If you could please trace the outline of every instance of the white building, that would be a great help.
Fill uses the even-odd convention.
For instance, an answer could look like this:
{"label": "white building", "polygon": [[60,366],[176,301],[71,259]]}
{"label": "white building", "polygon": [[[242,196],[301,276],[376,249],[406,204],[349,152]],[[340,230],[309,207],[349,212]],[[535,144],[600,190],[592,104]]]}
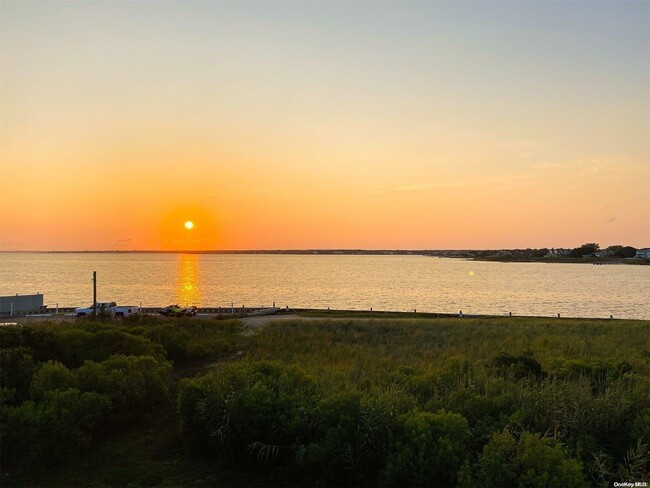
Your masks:
{"label": "white building", "polygon": [[30,312],[35,312],[40,310],[43,306],[43,294],[38,293],[33,295],[22,295],[6,296],[0,297],[0,314],[10,314]]}
{"label": "white building", "polygon": [[559,248],[557,249],[551,248],[547,254],[546,253],[545,257],[562,257],[567,256],[571,253],[569,249],[565,249]]}
{"label": "white building", "polygon": [[633,257],[637,258],[641,258],[650,259],[650,248],[644,248],[636,251],[636,255]]}

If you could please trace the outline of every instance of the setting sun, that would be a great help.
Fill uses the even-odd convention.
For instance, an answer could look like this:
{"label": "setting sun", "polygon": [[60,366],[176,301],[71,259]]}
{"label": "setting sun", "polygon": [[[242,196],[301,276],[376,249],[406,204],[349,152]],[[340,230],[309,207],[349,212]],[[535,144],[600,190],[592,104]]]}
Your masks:
{"label": "setting sun", "polygon": [[194,225],[192,221],[186,221],[184,224],[185,228],[189,230],[193,229]]}

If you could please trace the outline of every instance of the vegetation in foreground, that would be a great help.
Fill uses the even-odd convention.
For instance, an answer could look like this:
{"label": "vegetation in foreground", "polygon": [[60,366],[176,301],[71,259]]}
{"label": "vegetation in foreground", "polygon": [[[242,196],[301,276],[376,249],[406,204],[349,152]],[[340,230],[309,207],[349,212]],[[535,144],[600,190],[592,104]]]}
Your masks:
{"label": "vegetation in foreground", "polygon": [[[236,322],[146,319],[116,323],[48,324],[0,329],[2,349],[2,483],[16,485],[171,486],[233,484],[247,485],[326,486],[609,486],[615,481],[648,481],[650,466],[650,326],[649,322],[539,319],[390,319],[278,321],[250,337],[243,337]],[[209,374],[192,378],[197,366],[212,361]],[[34,471],[42,462],[49,467]]]}

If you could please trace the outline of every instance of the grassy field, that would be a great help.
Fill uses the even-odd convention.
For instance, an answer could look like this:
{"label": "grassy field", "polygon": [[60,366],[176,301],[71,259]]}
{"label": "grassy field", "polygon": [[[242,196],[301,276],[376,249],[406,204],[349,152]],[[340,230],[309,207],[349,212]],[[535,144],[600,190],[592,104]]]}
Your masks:
{"label": "grassy field", "polygon": [[[607,487],[615,481],[647,481],[650,467],[647,445],[650,434],[650,321],[499,318],[361,318],[336,315],[335,319],[315,318],[276,321],[247,337],[237,322],[154,319],[116,323],[37,324],[0,332],[3,357],[3,486],[379,486],[549,486],[561,483]],[[64,391],[99,405],[106,397],[106,411],[82,432],[69,435],[69,424],[60,420]],[[56,424],[57,443],[67,451],[39,470],[48,455],[50,424]],[[31,441],[6,463],[7,441],[27,432]],[[19,382],[11,372],[30,370]],[[101,374],[115,380],[101,382]]]}

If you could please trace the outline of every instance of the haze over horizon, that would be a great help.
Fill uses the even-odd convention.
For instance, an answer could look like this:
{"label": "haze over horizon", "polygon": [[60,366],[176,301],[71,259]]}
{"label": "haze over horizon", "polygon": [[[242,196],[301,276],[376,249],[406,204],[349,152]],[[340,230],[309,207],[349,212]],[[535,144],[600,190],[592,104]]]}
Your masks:
{"label": "haze over horizon", "polygon": [[0,250],[455,249],[574,247],[586,243],[650,246],[650,2],[572,2],[228,3],[224,2],[132,3],[5,2],[1,2]]}

